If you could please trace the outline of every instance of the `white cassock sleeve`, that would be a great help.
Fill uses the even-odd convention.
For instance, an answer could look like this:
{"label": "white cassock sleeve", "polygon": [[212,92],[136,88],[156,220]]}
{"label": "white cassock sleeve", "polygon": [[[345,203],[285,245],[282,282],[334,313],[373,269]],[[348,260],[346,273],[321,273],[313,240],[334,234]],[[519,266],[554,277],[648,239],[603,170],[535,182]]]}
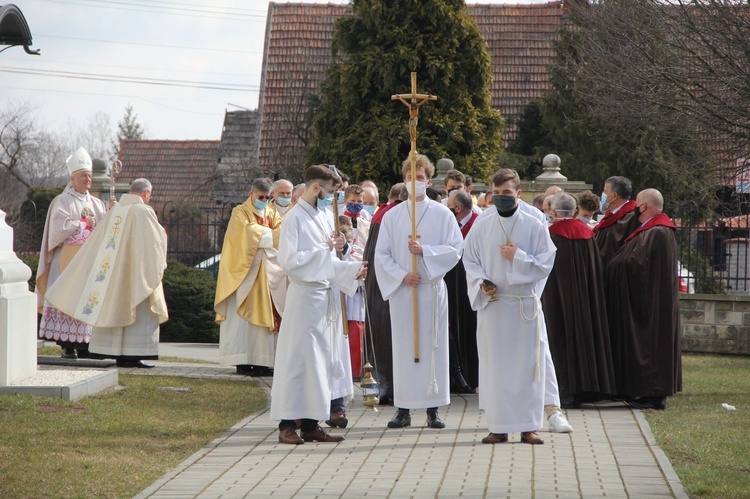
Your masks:
{"label": "white cassock sleeve", "polygon": [[526,252],[520,248],[516,248],[516,253],[507,270],[506,275],[509,284],[513,285],[522,284],[529,284],[547,279],[553,267],[556,252],[556,248],[550,237],[548,230],[539,231],[533,243],[533,247],[529,249],[533,254]]}
{"label": "white cassock sleeve", "polygon": [[402,284],[404,278],[409,272],[398,264],[394,256],[395,249],[392,232],[398,217],[390,216],[385,216],[382,221],[375,250],[375,261],[377,281],[379,286],[384,300],[390,299]]}
{"label": "white cassock sleeve", "polygon": [[437,245],[423,245],[423,261],[427,274],[427,280],[442,279],[446,273],[455,267],[461,258],[463,247],[463,238],[458,225],[454,220],[447,220],[449,226],[444,228],[446,235],[445,244]]}
{"label": "white cassock sleeve", "polygon": [[481,265],[482,261],[480,251],[482,247],[482,235],[480,226],[475,226],[469,233],[464,243],[463,262],[466,274],[468,295],[473,310],[476,311],[483,309],[488,303],[489,297],[485,296],[480,287],[484,279],[489,279],[485,271]]}
{"label": "white cassock sleeve", "polygon": [[280,239],[283,243],[279,245],[278,258],[278,263],[291,279],[303,282],[312,282],[329,281],[348,295],[353,294],[357,288],[356,275],[361,265],[359,262],[343,262],[337,259],[334,253],[325,242],[315,242],[311,240],[312,234],[306,232],[303,225],[297,217],[285,220],[281,227]]}

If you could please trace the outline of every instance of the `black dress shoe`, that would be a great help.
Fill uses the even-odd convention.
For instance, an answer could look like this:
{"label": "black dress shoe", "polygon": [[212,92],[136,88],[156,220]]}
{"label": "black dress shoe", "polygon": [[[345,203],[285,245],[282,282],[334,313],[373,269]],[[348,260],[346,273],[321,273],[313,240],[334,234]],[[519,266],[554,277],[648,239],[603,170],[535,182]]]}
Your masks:
{"label": "black dress shoe", "polygon": [[450,381],[450,389],[451,393],[460,394],[468,394],[475,393],[475,390],[467,383],[460,370],[459,370],[451,374]]}
{"label": "black dress shoe", "polygon": [[74,360],[78,359],[78,356],[74,348],[62,348],[61,358]]}
{"label": "black dress shoe", "polygon": [[403,428],[411,426],[411,418],[410,413],[408,409],[398,409],[396,416],[387,424],[388,428]]}
{"label": "black dress shoe", "polygon": [[237,374],[242,374],[254,377],[273,376],[273,369],[269,367],[265,366],[247,365],[237,365],[236,370]]}
{"label": "black dress shoe", "polygon": [[427,410],[427,427],[432,428],[440,429],[445,428],[445,424],[438,415],[436,410]]}
{"label": "black dress shoe", "polygon": [[666,397],[640,397],[639,399],[633,400],[628,401],[627,403],[630,407],[638,409],[666,410]]}
{"label": "black dress shoe", "polygon": [[116,359],[116,366],[126,368],[152,368],[156,366],[153,364],[147,363],[142,360],[126,360]]}
{"label": "black dress shoe", "polygon": [[78,349],[76,350],[78,358],[82,359],[86,359],[90,358],[90,353],[88,349]]}

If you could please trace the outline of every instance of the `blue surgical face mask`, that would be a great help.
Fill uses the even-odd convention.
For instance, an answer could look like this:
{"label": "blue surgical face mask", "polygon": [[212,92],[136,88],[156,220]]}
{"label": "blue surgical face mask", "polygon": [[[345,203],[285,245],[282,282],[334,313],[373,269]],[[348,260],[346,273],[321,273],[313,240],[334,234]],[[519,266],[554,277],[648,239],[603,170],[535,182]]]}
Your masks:
{"label": "blue surgical face mask", "polygon": [[603,214],[609,207],[609,202],[607,201],[608,195],[604,192],[602,192],[601,197],[600,206],[600,210]]}
{"label": "blue surgical face mask", "polygon": [[261,201],[256,199],[253,204],[255,208],[262,212],[265,210],[268,204],[268,201]]}
{"label": "blue surgical face mask", "polygon": [[585,216],[580,216],[579,219],[580,220],[587,224],[589,224],[591,222],[591,218],[583,217]]}
{"label": "blue surgical face mask", "polygon": [[366,212],[368,212],[371,216],[374,215],[376,208],[376,206],[372,205],[364,205],[363,208]]}
{"label": "blue surgical face mask", "polygon": [[[331,205],[332,205],[333,199],[333,194],[331,193],[326,193],[324,197],[321,198],[319,194],[317,201],[317,207],[321,209],[325,208]],[[323,191],[321,191],[322,195]]]}
{"label": "blue surgical face mask", "polygon": [[344,191],[340,191],[338,192],[337,203],[339,203],[339,204],[344,202]]}
{"label": "blue surgical face mask", "polygon": [[347,203],[346,206],[346,211],[349,213],[353,215],[357,215],[361,212],[363,208],[363,204],[357,203]]}
{"label": "blue surgical face mask", "polygon": [[284,197],[280,196],[276,198],[276,203],[280,206],[284,207],[288,206],[291,202],[291,198],[289,197]]}

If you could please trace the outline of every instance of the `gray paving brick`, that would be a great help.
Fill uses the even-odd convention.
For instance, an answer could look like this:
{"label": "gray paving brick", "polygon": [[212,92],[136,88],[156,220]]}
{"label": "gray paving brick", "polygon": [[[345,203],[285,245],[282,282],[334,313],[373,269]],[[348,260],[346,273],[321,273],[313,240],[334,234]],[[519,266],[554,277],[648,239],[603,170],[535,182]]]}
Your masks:
{"label": "gray paving brick", "polygon": [[[520,434],[511,434],[509,444],[485,445],[480,442],[487,433],[485,418],[477,408],[477,395],[452,396],[452,405],[439,411],[449,427],[442,430],[423,428],[424,411],[413,411],[413,427],[401,430],[386,429],[394,411],[391,407],[375,411],[365,410],[357,399],[348,410],[350,428],[331,431],[347,438],[338,445],[310,443],[295,447],[278,444],[276,425],[264,410],[250,416],[142,492],[136,497],[200,497],[204,498],[265,497],[325,498],[332,497],[494,497],[624,497],[659,496],[686,497],[668,460],[660,449],[648,447],[652,437],[644,417],[629,408],[591,407],[565,411],[575,431],[570,434],[539,432],[546,444],[539,446],[519,444]],[[160,363],[148,372],[132,370],[134,374],[196,377],[255,382],[269,391],[272,379],[236,375],[233,368]]]}

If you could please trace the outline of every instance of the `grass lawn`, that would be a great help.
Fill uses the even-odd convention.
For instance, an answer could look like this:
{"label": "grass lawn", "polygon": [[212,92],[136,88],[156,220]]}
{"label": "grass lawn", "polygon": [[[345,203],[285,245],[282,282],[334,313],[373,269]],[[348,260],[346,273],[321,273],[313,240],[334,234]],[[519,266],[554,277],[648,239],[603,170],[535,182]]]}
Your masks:
{"label": "grass lawn", "polygon": [[[72,402],[34,396],[0,395],[0,497],[131,497],[245,417],[266,405],[266,393],[253,382],[213,380],[120,374],[120,384],[123,388]],[[168,387],[190,389],[186,391],[169,390]]]}
{"label": "grass lawn", "polygon": [[[744,357],[685,354],[683,358],[683,392],[669,399],[666,411],[646,411],[646,417],[657,440],[670,460],[686,491],[692,497],[706,497],[725,498],[750,497],[750,358]],[[735,406],[736,411],[728,411],[721,407],[722,402]]]}

